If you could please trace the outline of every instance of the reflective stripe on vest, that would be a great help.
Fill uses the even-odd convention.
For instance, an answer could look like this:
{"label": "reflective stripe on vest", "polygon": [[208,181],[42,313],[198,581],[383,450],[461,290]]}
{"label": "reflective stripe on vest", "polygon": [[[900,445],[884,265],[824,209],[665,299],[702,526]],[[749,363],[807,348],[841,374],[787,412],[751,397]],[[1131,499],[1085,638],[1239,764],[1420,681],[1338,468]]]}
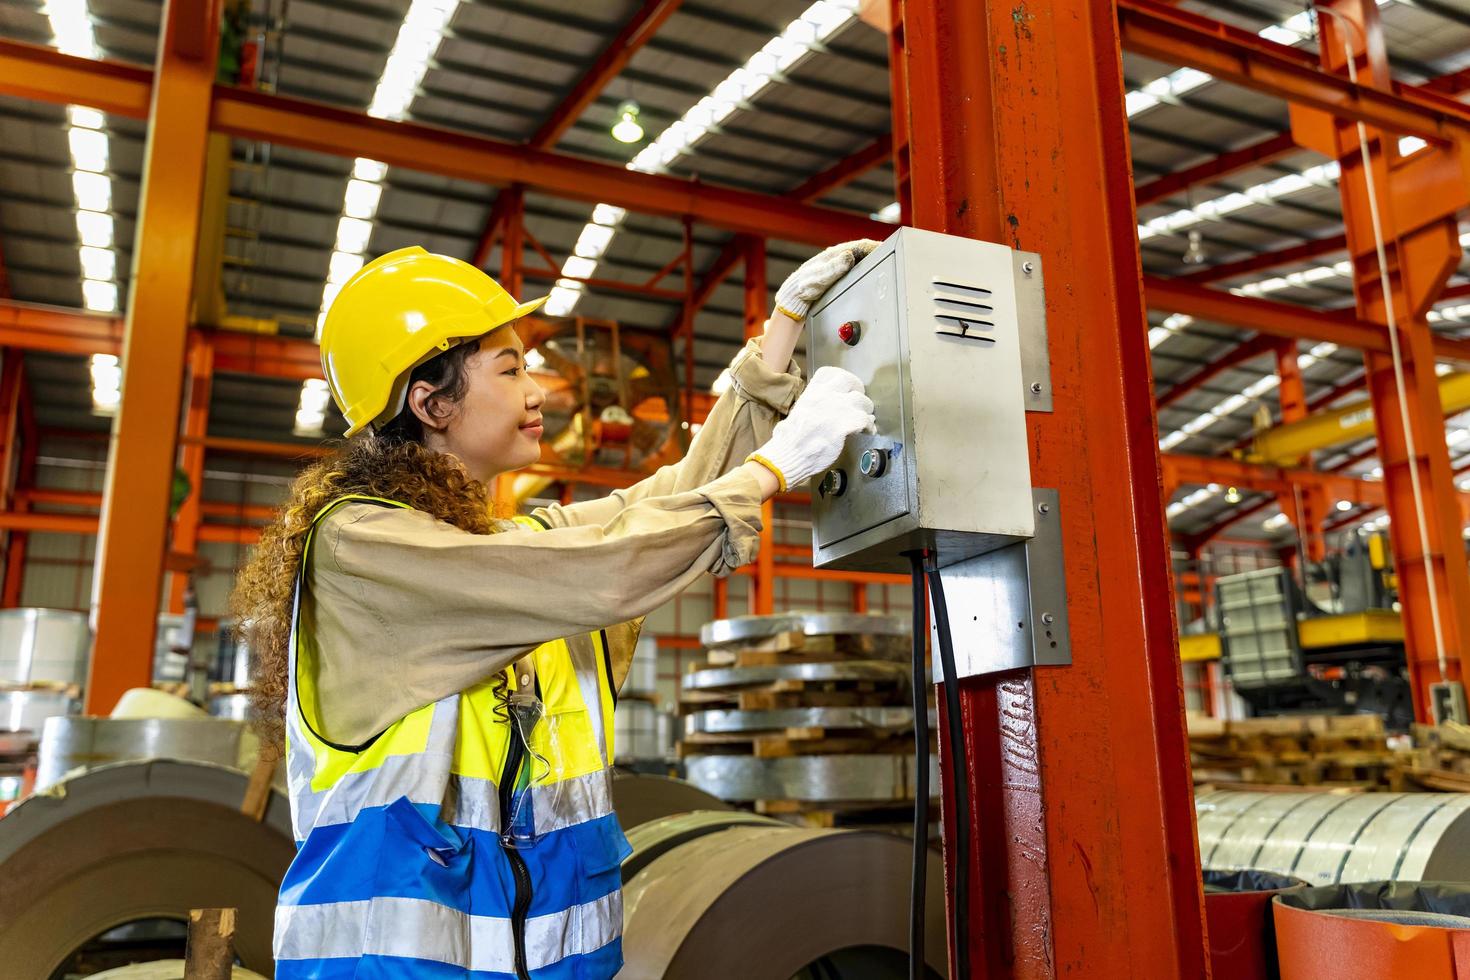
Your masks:
{"label": "reflective stripe on vest", "polygon": [[[287,714],[287,774],[298,853],[282,884],[275,940],[279,977],[309,976],[322,959],[382,960],[387,975],[415,976],[411,963],[394,963],[399,956],[469,969],[515,973],[512,910],[517,893],[508,860],[500,848],[501,810],[498,786],[512,738],[496,688],[515,688],[511,672],[414,710],[360,747],[335,744],[320,734],[316,678],[322,654],[301,615],[304,572],[317,527],[336,507],[353,502],[402,507],[397,501],[345,496],[320,510],[304,544],[293,607]],[[538,843],[517,853],[530,883],[524,947],[531,972],[576,956],[589,976],[611,975],[620,965],[621,904],[619,866],[630,850],[613,814],[610,771],[613,699],[605,636],[593,634],[552,641],[531,652],[548,721],[532,735],[538,752],[552,761],[552,786],[531,791]],[[520,518],[516,523],[539,530],[537,522]]]}

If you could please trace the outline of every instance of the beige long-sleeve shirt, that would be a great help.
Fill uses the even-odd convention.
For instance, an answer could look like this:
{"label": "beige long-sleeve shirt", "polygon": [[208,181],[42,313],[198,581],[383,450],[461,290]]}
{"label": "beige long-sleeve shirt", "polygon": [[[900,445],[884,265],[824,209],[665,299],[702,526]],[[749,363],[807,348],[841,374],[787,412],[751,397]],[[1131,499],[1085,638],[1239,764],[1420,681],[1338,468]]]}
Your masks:
{"label": "beige long-sleeve shirt", "polygon": [[308,564],[300,618],[321,649],[317,708],[324,735],[333,741],[358,745],[416,708],[477,684],[544,642],[607,627],[616,680],[624,678],[643,617],[708,573],[724,575],[754,558],[761,528],[759,487],[754,477],[737,469],[748,454],[764,443],[803,387],[794,361],[783,374],[764,363],[753,340],[731,362],[732,387],[719,398],[684,458],[635,485],[596,500],[538,509],[533,515],[550,530],[519,529],[484,536],[465,532],[422,512],[367,504],[344,504],[321,522]]}

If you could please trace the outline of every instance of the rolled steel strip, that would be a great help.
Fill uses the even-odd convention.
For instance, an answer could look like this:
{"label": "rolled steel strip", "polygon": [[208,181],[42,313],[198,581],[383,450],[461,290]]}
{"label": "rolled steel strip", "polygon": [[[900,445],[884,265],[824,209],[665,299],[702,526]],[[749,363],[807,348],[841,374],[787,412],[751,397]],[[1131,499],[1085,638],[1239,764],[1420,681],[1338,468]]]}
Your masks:
{"label": "rolled steel strip", "polygon": [[222,718],[119,718],[66,716],[47,718],[40,740],[36,786],[38,792],[58,782],[75,769],[120,762],[153,759],[174,759],[208,763],[244,769],[252,768],[259,742],[245,722]]}
{"label": "rolled steel strip", "polygon": [[632,773],[615,769],[612,792],[616,814],[624,833],[630,833],[638,826],[667,816],[694,811],[730,811],[734,809],[730,804],[687,782],[660,776]]}
{"label": "rolled steel strip", "polygon": [[773,818],[738,810],[703,810],[664,817],[639,825],[627,833],[629,844],[634,848],[633,853],[622,865],[622,879],[626,883],[651,862],[676,847],[703,836],[738,826],[748,825],[787,826],[782,822]]}
{"label": "rolled steel strip", "polygon": [[288,800],[273,791],[261,823],[239,812],[249,778],[235,769],[190,762],[151,761],[116,764],[88,770],[64,780],[52,792],[26,799],[0,820],[0,879],[16,886],[0,889],[0,941],[6,977],[47,977],[87,941],[120,924],[162,916],[187,921],[190,909],[209,907],[238,908],[235,950],[244,966],[270,976],[272,971],[271,944],[277,891],[293,854]]}
{"label": "rolled steel strip", "polygon": [[1385,880],[1470,881],[1470,794],[1432,793],[1368,793],[1360,794],[1216,792],[1203,794],[1196,800],[1202,864],[1211,870],[1254,869],[1293,875],[1314,884]]}
{"label": "rolled steel strip", "polygon": [[[815,830],[786,827],[740,826],[699,837],[659,856],[630,879],[624,889],[625,928],[623,980],[739,980],[796,976],[811,966],[814,975],[868,978],[905,976],[911,851],[909,843],[900,836],[874,832]],[[947,978],[945,917],[931,912],[926,919],[925,961],[931,972]],[[931,851],[926,900],[930,910],[943,909],[943,873],[938,855]]]}
{"label": "rolled steel strip", "polygon": [[[904,755],[856,754],[852,755],[814,755],[768,758],[733,755],[697,755],[686,758],[687,779],[694,785],[732,801],[793,800],[808,802],[899,802],[913,798],[913,758]],[[931,798],[938,795],[939,781],[937,759],[930,757]]]}
{"label": "rolled steel strip", "polygon": [[747,616],[712,621],[701,627],[700,640],[706,646],[718,646],[741,642],[757,641],[785,633],[799,632],[807,636],[846,634],[861,634],[891,636],[908,636],[911,628],[907,620],[901,617],[858,613],[812,613]]}
{"label": "rolled steel strip", "polygon": [[736,689],[774,683],[787,680],[816,682],[821,681],[884,681],[906,684],[909,667],[905,664],[891,661],[855,660],[714,668],[691,672],[684,677],[682,685],[685,689],[697,690]]}
{"label": "rolled steel strip", "polygon": [[750,732],[775,731],[791,728],[815,728],[887,733],[908,731],[913,725],[913,709],[908,707],[856,706],[852,707],[818,707],[760,710],[706,710],[692,713],[685,718],[685,734],[724,734]]}

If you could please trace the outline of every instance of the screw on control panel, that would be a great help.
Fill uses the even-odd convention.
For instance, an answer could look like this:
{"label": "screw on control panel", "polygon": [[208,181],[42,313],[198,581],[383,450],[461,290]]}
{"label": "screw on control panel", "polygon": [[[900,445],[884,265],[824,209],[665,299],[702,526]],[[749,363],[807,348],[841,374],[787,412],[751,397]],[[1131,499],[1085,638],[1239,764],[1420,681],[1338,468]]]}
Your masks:
{"label": "screw on control panel", "polygon": [[1042,384],[1039,382],[1032,382],[1030,386],[1031,392],[1037,394],[1041,393],[1043,388]]}
{"label": "screw on control panel", "polygon": [[1037,509],[1039,513],[1044,515],[1050,512],[1050,504],[1043,502],[1038,505]]}
{"label": "screw on control panel", "polygon": [[1055,619],[1052,613],[1044,612],[1041,617],[1043,623],[1047,625],[1054,624]]}
{"label": "screw on control panel", "polygon": [[847,479],[844,471],[840,469],[833,469],[828,471],[818,486],[818,492],[821,497],[839,497],[845,492]]}
{"label": "screw on control panel", "polygon": [[1028,276],[1032,275],[1034,272],[1034,264],[1030,261],[1022,261],[1021,269],[1024,274]]}

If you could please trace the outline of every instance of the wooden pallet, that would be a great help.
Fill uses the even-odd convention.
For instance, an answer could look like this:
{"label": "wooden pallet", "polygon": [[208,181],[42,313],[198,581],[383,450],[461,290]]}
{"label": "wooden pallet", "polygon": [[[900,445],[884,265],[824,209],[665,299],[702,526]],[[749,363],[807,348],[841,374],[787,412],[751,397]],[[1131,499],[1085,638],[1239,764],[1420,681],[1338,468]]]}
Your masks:
{"label": "wooden pallet", "polygon": [[[754,805],[755,812],[773,817],[798,826],[827,829],[842,828],[883,830],[907,835],[912,833],[913,805],[912,801],[887,801],[819,802],[779,799],[758,801]],[[941,819],[938,801],[930,804],[929,821],[933,826]]]}
{"label": "wooden pallet", "polygon": [[725,707],[743,710],[755,710],[791,707],[899,706],[911,703],[907,688],[903,684],[866,680],[840,680],[806,681],[794,679],[784,679],[762,684],[711,690],[681,690],[680,707],[682,713]]}
{"label": "wooden pallet", "polygon": [[871,659],[906,660],[909,653],[910,643],[907,637],[870,634],[831,634],[808,636],[797,630],[766,637],[758,642],[730,644],[706,650],[707,667],[719,667],[760,665],[818,660]]}
{"label": "wooden pallet", "polygon": [[1405,761],[1402,753],[1389,748],[1381,717],[1369,715],[1356,716],[1308,716],[1218,721],[1197,718],[1190,721],[1190,741],[1195,783],[1277,785],[1288,787],[1330,786],[1347,789],[1385,789],[1395,782],[1392,772]]}
{"label": "wooden pallet", "polygon": [[[679,743],[680,756],[722,754],[747,755],[763,758],[776,758],[800,755],[862,754],[907,754],[913,752],[913,733],[877,734],[812,727],[808,728],[788,728],[763,732],[685,733]],[[935,738],[931,734],[931,751]]]}

